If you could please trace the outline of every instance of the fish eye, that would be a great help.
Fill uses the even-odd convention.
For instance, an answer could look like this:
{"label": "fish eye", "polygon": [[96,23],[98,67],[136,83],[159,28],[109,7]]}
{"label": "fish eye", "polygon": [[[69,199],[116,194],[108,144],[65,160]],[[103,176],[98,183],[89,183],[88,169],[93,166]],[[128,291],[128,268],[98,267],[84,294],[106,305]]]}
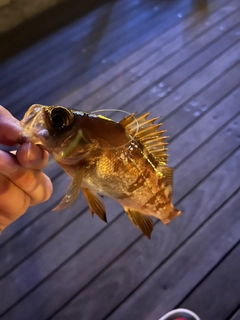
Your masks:
{"label": "fish eye", "polygon": [[73,115],[70,110],[62,107],[60,108],[54,108],[51,112],[50,118],[52,127],[58,129],[62,129],[68,126],[72,123],[73,119]]}

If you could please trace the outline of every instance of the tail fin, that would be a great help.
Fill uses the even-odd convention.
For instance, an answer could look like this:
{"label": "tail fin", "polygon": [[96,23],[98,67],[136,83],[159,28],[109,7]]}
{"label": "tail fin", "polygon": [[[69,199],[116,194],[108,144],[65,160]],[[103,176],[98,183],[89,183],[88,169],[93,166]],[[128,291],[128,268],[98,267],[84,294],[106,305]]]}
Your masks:
{"label": "tail fin", "polygon": [[181,215],[181,211],[177,209],[171,204],[167,206],[164,209],[160,209],[158,213],[153,215],[159,219],[164,223],[162,224],[167,224],[171,222],[175,217]]}

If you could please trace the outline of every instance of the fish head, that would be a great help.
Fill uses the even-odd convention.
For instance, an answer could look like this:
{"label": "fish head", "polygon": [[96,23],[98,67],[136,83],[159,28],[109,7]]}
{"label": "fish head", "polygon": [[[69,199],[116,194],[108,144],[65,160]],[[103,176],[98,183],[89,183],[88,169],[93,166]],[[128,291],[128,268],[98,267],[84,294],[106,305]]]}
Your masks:
{"label": "fish head", "polygon": [[20,123],[23,128],[21,142],[25,142],[29,141],[35,144],[42,145],[44,149],[48,151],[58,162],[67,162],[70,164],[78,159],[82,153],[86,153],[86,148],[89,144],[89,141],[84,137],[77,117],[73,110],[60,106],[46,106],[37,104],[33,104],[27,111]]}

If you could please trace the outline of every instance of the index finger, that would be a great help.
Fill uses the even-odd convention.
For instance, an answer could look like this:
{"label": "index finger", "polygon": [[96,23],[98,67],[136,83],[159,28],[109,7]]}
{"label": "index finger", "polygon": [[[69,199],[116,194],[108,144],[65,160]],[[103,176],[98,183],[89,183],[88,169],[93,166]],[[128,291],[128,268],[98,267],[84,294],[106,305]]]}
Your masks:
{"label": "index finger", "polygon": [[7,110],[1,106],[0,107],[0,144],[2,144],[10,146],[17,145],[18,143],[20,133],[22,129],[18,120],[12,116],[12,114]]}
{"label": "index finger", "polygon": [[[0,150],[0,172],[4,176],[11,180],[13,184],[30,196],[31,200],[31,205],[39,203],[47,200],[51,196],[52,190],[52,184],[50,179],[45,174],[38,170],[32,170],[24,167],[19,164],[15,156],[10,153],[5,152]],[[17,203],[12,203],[15,205]],[[1,198],[0,201],[1,204]]]}

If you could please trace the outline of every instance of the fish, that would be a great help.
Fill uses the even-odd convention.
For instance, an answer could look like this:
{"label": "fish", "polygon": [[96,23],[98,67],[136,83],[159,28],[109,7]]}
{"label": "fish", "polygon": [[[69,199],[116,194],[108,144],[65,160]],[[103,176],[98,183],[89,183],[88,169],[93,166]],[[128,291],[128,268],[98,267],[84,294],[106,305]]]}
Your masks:
{"label": "fish", "polygon": [[70,176],[71,180],[65,195],[54,210],[60,210],[68,208],[78,199],[79,193],[83,193],[92,215],[97,214],[103,221],[107,222],[105,207],[102,200],[102,196],[111,198],[120,204],[130,220],[146,237],[150,239],[154,224],[152,217],[159,219],[163,224],[167,224],[182,212],[175,208],[172,201],[173,169],[167,166],[167,143],[165,134],[166,130],[158,130],[162,123],[155,123],[158,118],[149,118],[149,112],[137,116],[133,113],[126,116],[118,122],[99,114],[80,111],[61,106],[47,106],[35,104],[28,109],[20,123],[22,127],[22,140],[41,145],[53,158],[60,167]]}

